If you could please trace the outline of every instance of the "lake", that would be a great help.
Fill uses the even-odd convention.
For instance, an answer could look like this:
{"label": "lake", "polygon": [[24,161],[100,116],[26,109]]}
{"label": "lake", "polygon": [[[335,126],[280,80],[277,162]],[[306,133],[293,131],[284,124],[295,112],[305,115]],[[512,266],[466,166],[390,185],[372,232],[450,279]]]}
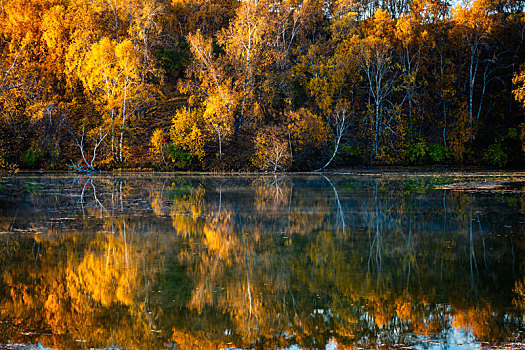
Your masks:
{"label": "lake", "polygon": [[97,348],[168,349],[329,349],[366,348],[455,349],[522,348],[525,334],[525,173],[381,173],[373,171],[347,174],[261,175],[104,174],[91,177],[48,173],[0,177],[0,349],[86,349]]}

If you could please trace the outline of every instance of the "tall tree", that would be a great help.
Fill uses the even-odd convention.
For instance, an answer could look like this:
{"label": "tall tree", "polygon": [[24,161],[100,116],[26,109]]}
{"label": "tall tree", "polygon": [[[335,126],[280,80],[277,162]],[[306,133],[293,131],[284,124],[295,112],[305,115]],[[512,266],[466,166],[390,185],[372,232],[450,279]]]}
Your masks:
{"label": "tall tree", "polygon": [[466,59],[468,74],[468,111],[469,117],[470,139],[472,141],[474,137],[473,131],[475,126],[474,121],[476,117],[475,123],[477,124],[481,111],[482,97],[479,102],[478,112],[474,117],[474,95],[478,72],[482,59],[482,51],[488,49],[492,33],[496,24],[493,18],[491,3],[485,0],[474,0],[470,7],[458,6],[452,10],[453,14],[454,28],[452,33],[458,41],[458,46],[466,48]]}
{"label": "tall tree", "polygon": [[133,46],[132,41],[126,40],[119,43],[108,38],[103,38],[98,42],[93,44],[83,63],[80,77],[85,87],[92,97],[94,102],[99,105],[103,115],[102,124],[110,131],[112,156],[115,161],[122,163],[125,157],[125,148],[124,139],[129,121],[134,115],[138,108],[148,101],[151,95],[147,85],[143,82],[141,74],[141,55]]}

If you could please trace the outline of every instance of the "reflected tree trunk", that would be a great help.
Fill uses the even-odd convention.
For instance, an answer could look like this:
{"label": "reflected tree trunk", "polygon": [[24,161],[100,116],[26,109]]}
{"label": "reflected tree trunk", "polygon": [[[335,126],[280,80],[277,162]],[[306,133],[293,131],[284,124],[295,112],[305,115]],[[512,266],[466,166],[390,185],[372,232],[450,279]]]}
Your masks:
{"label": "reflected tree trunk", "polygon": [[323,175],[322,175],[329,184],[333,190],[334,192],[334,198],[336,203],[338,215],[337,216],[338,221],[341,222],[342,229],[344,234],[346,230],[345,216],[342,207],[338,194],[337,190],[331,181],[327,176]]}
{"label": "reflected tree trunk", "polygon": [[475,255],[473,236],[473,228],[472,224],[473,218],[472,205],[473,201],[472,194],[470,194],[470,198],[469,219],[469,261],[471,281],[471,286],[472,290],[477,290],[476,285],[474,271],[478,271],[477,263]]}

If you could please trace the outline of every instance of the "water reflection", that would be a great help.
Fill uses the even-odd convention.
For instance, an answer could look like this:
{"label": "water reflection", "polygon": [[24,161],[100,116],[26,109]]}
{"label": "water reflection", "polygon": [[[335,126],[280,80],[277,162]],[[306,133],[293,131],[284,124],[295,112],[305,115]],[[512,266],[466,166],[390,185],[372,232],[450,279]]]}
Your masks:
{"label": "water reflection", "polygon": [[525,197],[523,191],[479,193],[432,189],[436,183],[453,179],[413,178],[409,180],[331,176],[288,177],[162,176],[135,175],[80,178],[50,175],[5,179],[0,183],[0,298],[0,343],[41,342],[47,346],[67,349],[100,347],[193,349],[230,347],[267,348],[333,348],[413,346],[424,348],[446,343],[469,343],[470,348],[522,341],[525,307],[524,240]]}

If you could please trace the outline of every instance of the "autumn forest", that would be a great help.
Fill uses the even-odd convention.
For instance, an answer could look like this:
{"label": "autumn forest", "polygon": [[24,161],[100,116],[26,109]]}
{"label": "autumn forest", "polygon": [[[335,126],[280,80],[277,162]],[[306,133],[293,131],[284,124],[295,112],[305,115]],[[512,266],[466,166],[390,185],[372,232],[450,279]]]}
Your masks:
{"label": "autumn forest", "polygon": [[89,172],[108,169],[301,171],[361,165],[424,165],[437,164],[500,167],[521,167],[525,159],[525,3],[520,0],[474,0],[468,3],[433,0],[0,0],[0,169],[11,171],[19,169],[70,169]]}

